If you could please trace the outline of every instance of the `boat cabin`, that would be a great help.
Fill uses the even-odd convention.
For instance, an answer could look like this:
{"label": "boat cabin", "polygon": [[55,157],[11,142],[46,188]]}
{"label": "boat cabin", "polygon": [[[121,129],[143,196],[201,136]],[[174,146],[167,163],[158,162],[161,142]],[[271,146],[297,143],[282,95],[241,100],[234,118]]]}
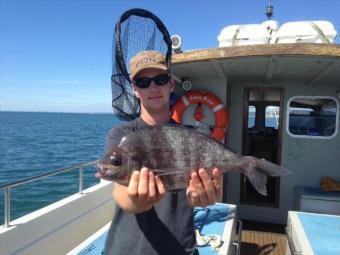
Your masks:
{"label": "boat cabin", "polygon": [[[267,183],[268,196],[259,195],[243,175],[238,172],[229,173],[224,178],[224,192],[223,201],[237,205],[239,218],[257,221],[286,224],[287,212],[296,209],[297,199],[296,188],[300,186],[320,188],[321,177],[328,176],[340,181],[340,171],[338,160],[340,153],[339,116],[340,84],[340,46],[332,43],[286,43],[280,43],[280,38],[275,40],[266,39],[265,43],[252,45],[250,40],[245,43],[239,40],[237,44],[229,42],[228,46],[224,46],[227,40],[222,40],[220,35],[219,40],[223,47],[194,50],[174,54],[172,71],[178,82],[175,93],[179,97],[189,90],[203,90],[212,93],[221,99],[227,109],[229,116],[225,136],[222,140],[228,147],[243,155],[251,155],[269,160],[291,171],[290,175],[279,177],[269,177]],[[183,122],[189,124],[198,124],[193,117],[196,106],[190,105],[183,116]],[[208,107],[203,106],[204,119],[200,122],[214,126],[214,114]],[[334,33],[328,25],[331,36],[325,35],[329,42],[334,40]],[[315,212],[328,209],[315,208]],[[320,35],[315,35],[315,42],[321,42],[316,38]],[[280,36],[280,28],[275,34]],[[228,32],[225,28],[221,33]],[[237,34],[237,29],[232,30]],[[238,38],[234,36],[234,42]]]}

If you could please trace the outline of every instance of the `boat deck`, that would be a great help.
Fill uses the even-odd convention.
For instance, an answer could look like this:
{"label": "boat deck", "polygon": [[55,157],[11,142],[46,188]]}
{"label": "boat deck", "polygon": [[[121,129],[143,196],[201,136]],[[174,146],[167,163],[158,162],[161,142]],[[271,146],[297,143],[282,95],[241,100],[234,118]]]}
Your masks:
{"label": "boat deck", "polygon": [[243,225],[241,251],[241,255],[284,255],[286,251],[286,237],[283,225],[278,225],[259,223],[243,221]]}
{"label": "boat deck", "polygon": [[[254,222],[242,220],[243,229],[242,234],[240,255],[285,255],[286,247],[286,237],[283,225]],[[216,204],[211,208],[197,208],[195,216],[195,221],[196,227],[201,226],[201,233],[204,235],[208,233],[215,233],[219,235],[227,228],[226,233],[232,233],[232,222],[226,216],[225,212],[221,211],[227,204]],[[69,253],[67,255],[102,254],[107,233],[110,223],[109,223]],[[213,251],[210,246],[198,247],[200,254],[217,254],[217,252]],[[235,254],[230,250],[225,248],[230,246],[227,245],[219,250],[220,254]],[[225,224],[221,224],[223,219],[226,220]],[[207,223],[203,227],[199,224],[205,223]],[[215,219],[213,222],[209,221],[209,219]],[[233,238],[238,239],[238,236],[233,236]],[[233,210],[232,205],[228,205]],[[228,238],[226,234],[225,238]],[[218,218],[221,220],[216,220]]]}

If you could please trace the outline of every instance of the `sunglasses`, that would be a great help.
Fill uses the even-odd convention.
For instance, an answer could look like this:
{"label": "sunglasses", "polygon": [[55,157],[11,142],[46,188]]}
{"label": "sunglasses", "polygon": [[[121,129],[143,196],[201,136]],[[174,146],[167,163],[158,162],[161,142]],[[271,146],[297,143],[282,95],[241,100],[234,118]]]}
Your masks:
{"label": "sunglasses", "polygon": [[155,84],[159,86],[161,86],[165,85],[170,81],[171,77],[167,74],[163,74],[150,78],[138,78],[134,80],[134,84],[139,88],[145,89],[151,86],[151,81],[154,81]]}

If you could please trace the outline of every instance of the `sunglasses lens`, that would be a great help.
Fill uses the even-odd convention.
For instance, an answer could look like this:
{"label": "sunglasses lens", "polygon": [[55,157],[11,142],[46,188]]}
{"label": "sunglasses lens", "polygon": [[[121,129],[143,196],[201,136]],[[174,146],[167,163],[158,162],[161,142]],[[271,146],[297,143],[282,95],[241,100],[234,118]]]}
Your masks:
{"label": "sunglasses lens", "polygon": [[149,87],[151,83],[151,79],[147,78],[143,78],[139,79],[135,79],[135,83],[137,87],[142,88],[147,88]]}
{"label": "sunglasses lens", "polygon": [[161,86],[162,86],[166,84],[170,81],[170,76],[167,74],[161,74],[163,75],[159,75],[152,78],[143,78],[135,79],[134,82],[137,87],[142,88],[148,88],[151,84],[152,79],[156,85]]}
{"label": "sunglasses lens", "polygon": [[166,75],[159,75],[153,78],[154,82],[158,85],[164,85],[168,83],[170,79],[169,75],[165,74]]}

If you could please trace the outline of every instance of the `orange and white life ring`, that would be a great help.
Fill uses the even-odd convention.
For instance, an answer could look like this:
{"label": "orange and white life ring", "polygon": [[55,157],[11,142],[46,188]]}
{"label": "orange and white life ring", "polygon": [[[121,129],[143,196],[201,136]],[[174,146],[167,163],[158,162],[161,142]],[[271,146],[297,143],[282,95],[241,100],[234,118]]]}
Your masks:
{"label": "orange and white life ring", "polygon": [[[179,98],[176,102],[172,108],[172,117],[176,122],[181,123],[182,121],[182,116],[186,109],[189,105],[198,104],[198,105],[203,104],[207,106],[214,112],[215,116],[215,127],[209,135],[219,141],[223,138],[227,130],[229,117],[228,118],[228,113],[226,108],[218,97],[211,93],[206,91],[200,90],[191,90],[186,93]],[[195,111],[195,116],[196,120],[200,120],[202,112],[200,111]]]}

